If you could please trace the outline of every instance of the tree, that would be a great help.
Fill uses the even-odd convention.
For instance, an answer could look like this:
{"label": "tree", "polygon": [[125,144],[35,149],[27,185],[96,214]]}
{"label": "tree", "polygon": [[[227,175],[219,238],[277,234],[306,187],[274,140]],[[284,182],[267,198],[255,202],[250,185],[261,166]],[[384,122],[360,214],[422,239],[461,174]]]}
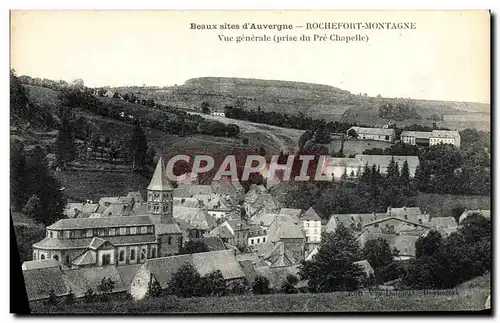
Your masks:
{"label": "tree", "polygon": [[149,284],[148,288],[147,297],[158,297],[161,295],[162,291],[162,289],[158,281],[154,280]]}
{"label": "tree", "polygon": [[464,213],[466,209],[467,208],[462,205],[455,205],[451,210],[451,214],[453,218],[454,218],[457,223],[459,223],[460,216]]}
{"label": "tree", "polygon": [[115,286],[115,282],[110,278],[107,278],[103,277],[100,284],[98,286],[98,290],[101,294],[110,293],[114,290]]}
{"label": "tree", "polygon": [[405,187],[409,187],[410,183],[410,177],[409,166],[407,160],[405,160],[402,167],[400,176],[401,184]]}
{"label": "tree", "polygon": [[30,199],[28,201],[23,209],[23,213],[30,217],[34,219],[38,219],[40,216],[41,207],[40,204],[40,200],[38,196],[36,195],[32,195]]}
{"label": "tree", "polygon": [[202,289],[200,285],[201,280],[201,276],[191,264],[185,263],[179,270],[173,274],[171,279],[168,285],[168,289],[169,293],[182,297],[198,296],[202,294]]}
{"label": "tree", "polygon": [[210,108],[209,110],[210,104],[208,102],[204,101],[201,104],[201,109],[202,113],[206,114],[210,114]]}
{"label": "tree", "polygon": [[371,265],[374,269],[386,266],[393,262],[393,256],[389,245],[384,238],[378,237],[377,239],[369,240],[365,243],[363,250],[363,258],[367,260]]}
{"label": "tree", "polygon": [[301,136],[298,143],[299,149],[299,150],[303,148],[307,142],[313,138],[313,132],[309,130],[306,130]]}
{"label": "tree", "polygon": [[201,282],[202,292],[203,295],[216,296],[221,296],[225,294],[226,290],[226,286],[224,278],[220,270],[218,270],[208,274],[201,278]]}
{"label": "tree", "polygon": [[252,292],[255,294],[269,294],[271,290],[270,289],[270,285],[269,281],[266,277],[259,275],[257,276],[256,276],[252,285]]}
{"label": "tree", "polygon": [[296,276],[292,274],[288,274],[283,282],[280,289],[282,293],[289,294],[293,294],[297,293],[297,288],[296,290],[295,285],[299,282],[299,278]]}
{"label": "tree", "polygon": [[11,198],[11,202],[15,210],[20,210],[24,207],[29,196],[27,196],[28,190],[28,178],[26,177],[27,173],[27,162],[23,150],[24,150],[23,145],[17,140],[11,144],[10,149],[10,180]]}
{"label": "tree", "polygon": [[140,122],[136,122],[134,126],[133,132],[130,144],[133,156],[133,169],[143,169],[146,163],[148,146],[147,145],[147,139],[143,129],[139,123]]}
{"label": "tree", "polygon": [[90,303],[95,301],[96,297],[96,296],[92,288],[88,288],[86,292],[84,294],[84,300],[86,303]]}
{"label": "tree", "polygon": [[354,129],[350,129],[347,134],[349,138],[350,137],[356,139],[358,138],[358,134],[357,133]]}
{"label": "tree", "polygon": [[417,259],[420,258],[432,256],[436,252],[442,249],[443,242],[443,238],[439,232],[435,230],[431,230],[425,237],[420,237],[415,243],[415,255]]}
{"label": "tree", "polygon": [[73,304],[75,301],[75,295],[72,291],[71,288],[65,299],[65,303],[69,305]]}
{"label": "tree", "polygon": [[238,125],[234,124],[228,124],[227,127],[227,136],[230,137],[237,137],[240,132],[240,129]]}
{"label": "tree", "polygon": [[10,69],[10,102],[11,120],[16,120],[11,116],[15,115],[23,118],[28,117],[29,112],[29,108],[28,104],[30,103],[27,91],[20,81],[13,69]]}
{"label": "tree", "polygon": [[335,233],[323,233],[322,240],[318,252],[311,261],[303,261],[299,268],[299,274],[302,280],[308,280],[309,289],[315,292],[350,291],[358,288],[363,273],[359,265],[353,263],[359,261],[361,253],[359,248],[359,244],[350,230],[341,224],[336,228]]}
{"label": "tree", "polygon": [[475,213],[470,214],[467,218],[463,220],[461,224],[460,233],[465,237],[466,241],[471,242],[476,242],[484,238],[491,239],[491,225],[489,220],[488,220],[478,212],[473,212]]}
{"label": "tree", "polygon": [[181,254],[191,254],[196,253],[209,252],[210,250],[206,244],[202,241],[198,240],[188,240],[181,248],[179,252]]}
{"label": "tree", "polygon": [[63,115],[61,119],[61,128],[58,134],[56,141],[56,158],[60,164],[65,165],[66,163],[74,160],[76,155],[76,150],[74,142],[73,128],[69,120],[66,115]]}

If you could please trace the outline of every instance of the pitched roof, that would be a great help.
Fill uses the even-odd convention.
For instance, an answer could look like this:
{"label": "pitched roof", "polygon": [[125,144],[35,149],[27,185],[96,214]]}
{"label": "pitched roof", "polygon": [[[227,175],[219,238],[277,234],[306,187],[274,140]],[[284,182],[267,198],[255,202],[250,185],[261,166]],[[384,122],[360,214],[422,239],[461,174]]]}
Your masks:
{"label": "pitched roof", "polygon": [[274,196],[268,193],[264,193],[264,194],[259,195],[255,201],[252,205],[252,207],[257,208],[261,207],[264,211],[272,213],[273,212],[278,212],[280,208],[278,203],[274,197]]}
{"label": "pitched roof", "polygon": [[432,133],[432,132],[414,131],[402,131],[401,135],[399,136],[403,137],[407,136],[409,137],[413,137],[421,139],[428,139],[431,137]]}
{"label": "pitched roof", "polygon": [[185,197],[187,198],[181,197],[174,197],[173,200],[173,205],[176,206],[182,206],[186,207],[197,208],[199,207],[199,203],[197,198],[191,197]]}
{"label": "pitched roof", "polygon": [[221,238],[227,239],[234,238],[234,236],[228,228],[224,225],[220,225],[212,230],[211,232],[210,230],[209,236],[217,236]]}
{"label": "pitched roof", "polygon": [[268,234],[269,240],[273,242],[277,241],[281,239],[305,239],[304,234],[301,227],[298,222],[285,215],[278,215],[270,226],[269,225]]}
{"label": "pitched roof", "polygon": [[52,289],[56,296],[60,296],[67,295],[72,286],[65,277],[65,273],[58,267],[52,267],[48,268],[43,268],[27,270],[23,271],[24,281],[28,299],[30,301],[45,299],[49,297],[49,293]]}
{"label": "pitched roof", "polygon": [[148,215],[147,207],[147,203],[143,202],[141,203],[138,202],[134,203],[132,210],[135,215],[137,216]]}
{"label": "pitched roof", "polygon": [[75,229],[98,228],[115,227],[148,225],[152,224],[151,220],[149,216],[129,216],[125,217],[110,217],[94,218],[62,219],[47,227],[47,229],[56,230]]}
{"label": "pitched roof", "polygon": [[241,260],[243,261],[239,261],[239,263],[248,281],[248,282],[252,283],[257,275],[257,273],[255,270],[255,268],[252,262],[252,260]]}
{"label": "pitched roof", "polygon": [[431,134],[431,137],[440,138],[456,138],[454,139],[460,138],[460,135],[458,131],[442,130],[433,130]]}
{"label": "pitched roof", "polygon": [[354,126],[348,129],[348,131],[352,129],[352,130],[356,131],[357,134],[361,134],[380,135],[390,135],[394,136],[395,134],[395,130],[390,128],[374,128],[362,127]]}
{"label": "pitched roof", "polygon": [[279,214],[273,213],[263,213],[265,212],[254,215],[249,220],[251,223],[267,227],[271,225],[271,224]]}
{"label": "pitched roof", "polygon": [[176,197],[193,197],[196,195],[212,195],[213,193],[212,187],[210,185],[190,184],[179,184],[177,188],[174,189],[173,196]]}
{"label": "pitched roof", "polygon": [[74,260],[73,261],[72,263],[77,266],[84,266],[93,265],[97,263],[97,252],[93,250],[88,250]]}
{"label": "pitched roof", "polygon": [[167,173],[163,165],[163,159],[160,157],[157,164],[156,168],[150,183],[147,189],[147,190],[162,191],[172,191],[173,189],[168,178],[167,177]]}
{"label": "pitched roof", "polygon": [[121,216],[133,216],[135,215],[133,211],[132,207],[127,204],[111,204],[101,213],[102,217]]}
{"label": "pitched roof", "polygon": [[325,232],[334,232],[338,226],[338,225],[342,224],[348,228],[361,229],[365,224],[370,223],[377,220],[383,219],[388,217],[386,213],[366,213],[362,214],[335,214],[331,215],[329,220],[325,228]]}
{"label": "pitched roof", "polygon": [[457,225],[455,218],[451,217],[432,217],[431,220],[430,225],[434,227],[441,227],[445,228],[452,227],[456,227]]}
{"label": "pitched roof", "polygon": [[418,240],[419,236],[409,235],[398,235],[375,233],[363,233],[357,238],[362,247],[368,240],[378,239],[376,238],[381,237],[387,241],[392,251],[396,247],[399,251],[401,256],[410,256],[415,257],[415,242]]}
{"label": "pitched roof", "polygon": [[285,208],[281,208],[279,214],[288,215],[299,217],[302,212],[302,210],[301,209]]}
{"label": "pitched roof", "polygon": [[83,207],[83,203],[74,203],[68,202],[65,207],[64,212],[63,210],[64,215],[68,218],[74,218],[78,213],[82,212]]}
{"label": "pitched roof", "polygon": [[199,238],[192,240],[203,242],[208,247],[210,251],[218,251],[225,250],[227,249],[223,241],[219,237],[215,236],[209,236],[205,237]]}
{"label": "pitched roof", "polygon": [[138,191],[134,192],[129,192],[126,197],[129,199],[131,199],[135,202],[137,203],[141,203],[145,201],[144,200],[140,192]]}
{"label": "pitched roof", "polygon": [[180,219],[185,221],[194,226],[195,228],[205,230],[209,230],[215,227],[216,220],[205,210],[199,208],[195,208],[180,206],[173,206],[173,214],[174,218]]}
{"label": "pitched roof", "polygon": [[96,250],[107,242],[103,239],[98,237],[94,237],[90,243],[89,246],[90,249]]}
{"label": "pitched roof", "polygon": [[52,258],[51,259],[37,260],[27,261],[23,262],[22,266],[22,270],[31,270],[35,269],[52,268],[59,268],[63,270],[67,270],[69,268],[68,267],[56,260]]}
{"label": "pitched roof", "polygon": [[162,288],[166,288],[171,279],[173,274],[179,270],[184,264],[189,263],[194,267],[201,276],[203,276],[219,269],[226,280],[245,277],[245,274],[238,263],[232,250],[225,250],[223,251],[218,251],[190,254],[159,258],[147,259],[143,266],[152,273]]}
{"label": "pitched roof", "polygon": [[109,278],[115,282],[115,289],[111,292],[117,292],[124,291],[128,290],[128,286],[125,285],[120,274],[116,266],[112,265],[106,266],[98,266],[79,268],[66,271],[66,274],[69,280],[77,286],[81,291],[86,292],[90,287],[94,292],[98,291],[98,287],[101,283],[103,278]]}
{"label": "pitched roof", "polygon": [[155,232],[157,235],[170,234],[180,234],[183,232],[182,231],[177,223],[158,223],[160,224],[155,224]]}
{"label": "pitched roof", "polygon": [[285,248],[283,242],[278,242],[275,246],[273,250],[268,254],[263,257],[268,263],[270,267],[283,267],[292,265],[292,261],[289,259],[285,253]]}
{"label": "pitched roof", "polygon": [[311,207],[301,216],[301,220],[319,221],[321,221],[321,217],[319,217],[318,213]]}
{"label": "pitched roof", "polygon": [[[56,250],[65,249],[87,249],[94,238],[68,239],[59,239],[46,237],[41,241],[34,244],[33,247],[43,249],[52,249]],[[156,243],[156,236],[152,234],[137,234],[139,235],[112,236],[106,237],[106,241],[109,241],[112,245],[117,246],[135,244],[141,244]]]}

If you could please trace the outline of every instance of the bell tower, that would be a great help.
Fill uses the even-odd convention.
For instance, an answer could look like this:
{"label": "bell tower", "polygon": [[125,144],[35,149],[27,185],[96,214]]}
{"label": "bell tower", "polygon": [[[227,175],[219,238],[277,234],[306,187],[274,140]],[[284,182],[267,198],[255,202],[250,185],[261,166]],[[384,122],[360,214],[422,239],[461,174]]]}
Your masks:
{"label": "bell tower", "polygon": [[172,223],[173,219],[173,189],[167,177],[167,174],[163,164],[163,160],[161,157],[158,162],[153,176],[147,190],[147,204],[148,214],[155,215],[160,215],[161,223]]}

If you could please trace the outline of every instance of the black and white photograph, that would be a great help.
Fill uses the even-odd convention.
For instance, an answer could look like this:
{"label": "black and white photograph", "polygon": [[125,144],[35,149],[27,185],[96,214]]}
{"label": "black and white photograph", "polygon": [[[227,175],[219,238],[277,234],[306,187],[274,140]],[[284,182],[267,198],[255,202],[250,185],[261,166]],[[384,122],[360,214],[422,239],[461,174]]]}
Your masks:
{"label": "black and white photograph", "polygon": [[490,67],[492,17],[488,10],[420,11],[280,10],[10,10],[10,159],[11,287],[25,295],[31,315],[137,314],[142,315],[202,314],[387,313],[463,313],[492,314],[492,129]]}

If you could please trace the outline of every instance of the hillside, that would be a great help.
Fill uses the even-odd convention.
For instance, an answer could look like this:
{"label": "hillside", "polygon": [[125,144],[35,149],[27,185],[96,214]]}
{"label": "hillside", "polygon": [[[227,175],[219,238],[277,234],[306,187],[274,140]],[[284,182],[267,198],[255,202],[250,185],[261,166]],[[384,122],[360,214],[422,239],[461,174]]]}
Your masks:
{"label": "hillside", "polygon": [[484,309],[485,301],[491,290],[491,275],[486,274],[449,290],[407,290],[387,292],[383,291],[373,291],[341,292],[318,294],[288,294],[250,295],[219,297],[181,298],[170,296],[136,302],[132,301],[115,301],[93,304],[79,303],[70,307],[62,305],[51,307],[47,307],[42,304],[33,304],[32,309],[34,313],[130,313],[253,313],[296,312],[363,312],[377,311],[381,312],[394,311],[416,312],[421,311],[475,311]]}
{"label": "hillside", "polygon": [[[202,102],[208,102],[210,107],[222,109],[226,105],[238,105],[248,109],[255,109],[259,107],[264,111],[272,111],[290,114],[297,114],[301,112],[308,116],[319,119],[323,118],[328,121],[335,120],[340,120],[380,126],[392,120],[378,118],[378,107],[381,103],[396,100],[391,98],[373,97],[352,93],[332,86],[308,83],[270,80],[215,77],[191,78],[182,85],[170,87],[122,87],[114,89],[123,92],[132,91],[145,98],[152,98],[156,101],[185,108],[198,110]],[[481,103],[423,100],[415,100],[415,104],[419,107],[418,112],[422,119],[408,120],[399,123],[404,124],[418,123],[432,126],[433,121],[427,119],[436,114],[443,116],[443,121],[438,122],[438,126],[447,127],[460,130],[470,127],[489,131],[490,125],[490,105]]]}

